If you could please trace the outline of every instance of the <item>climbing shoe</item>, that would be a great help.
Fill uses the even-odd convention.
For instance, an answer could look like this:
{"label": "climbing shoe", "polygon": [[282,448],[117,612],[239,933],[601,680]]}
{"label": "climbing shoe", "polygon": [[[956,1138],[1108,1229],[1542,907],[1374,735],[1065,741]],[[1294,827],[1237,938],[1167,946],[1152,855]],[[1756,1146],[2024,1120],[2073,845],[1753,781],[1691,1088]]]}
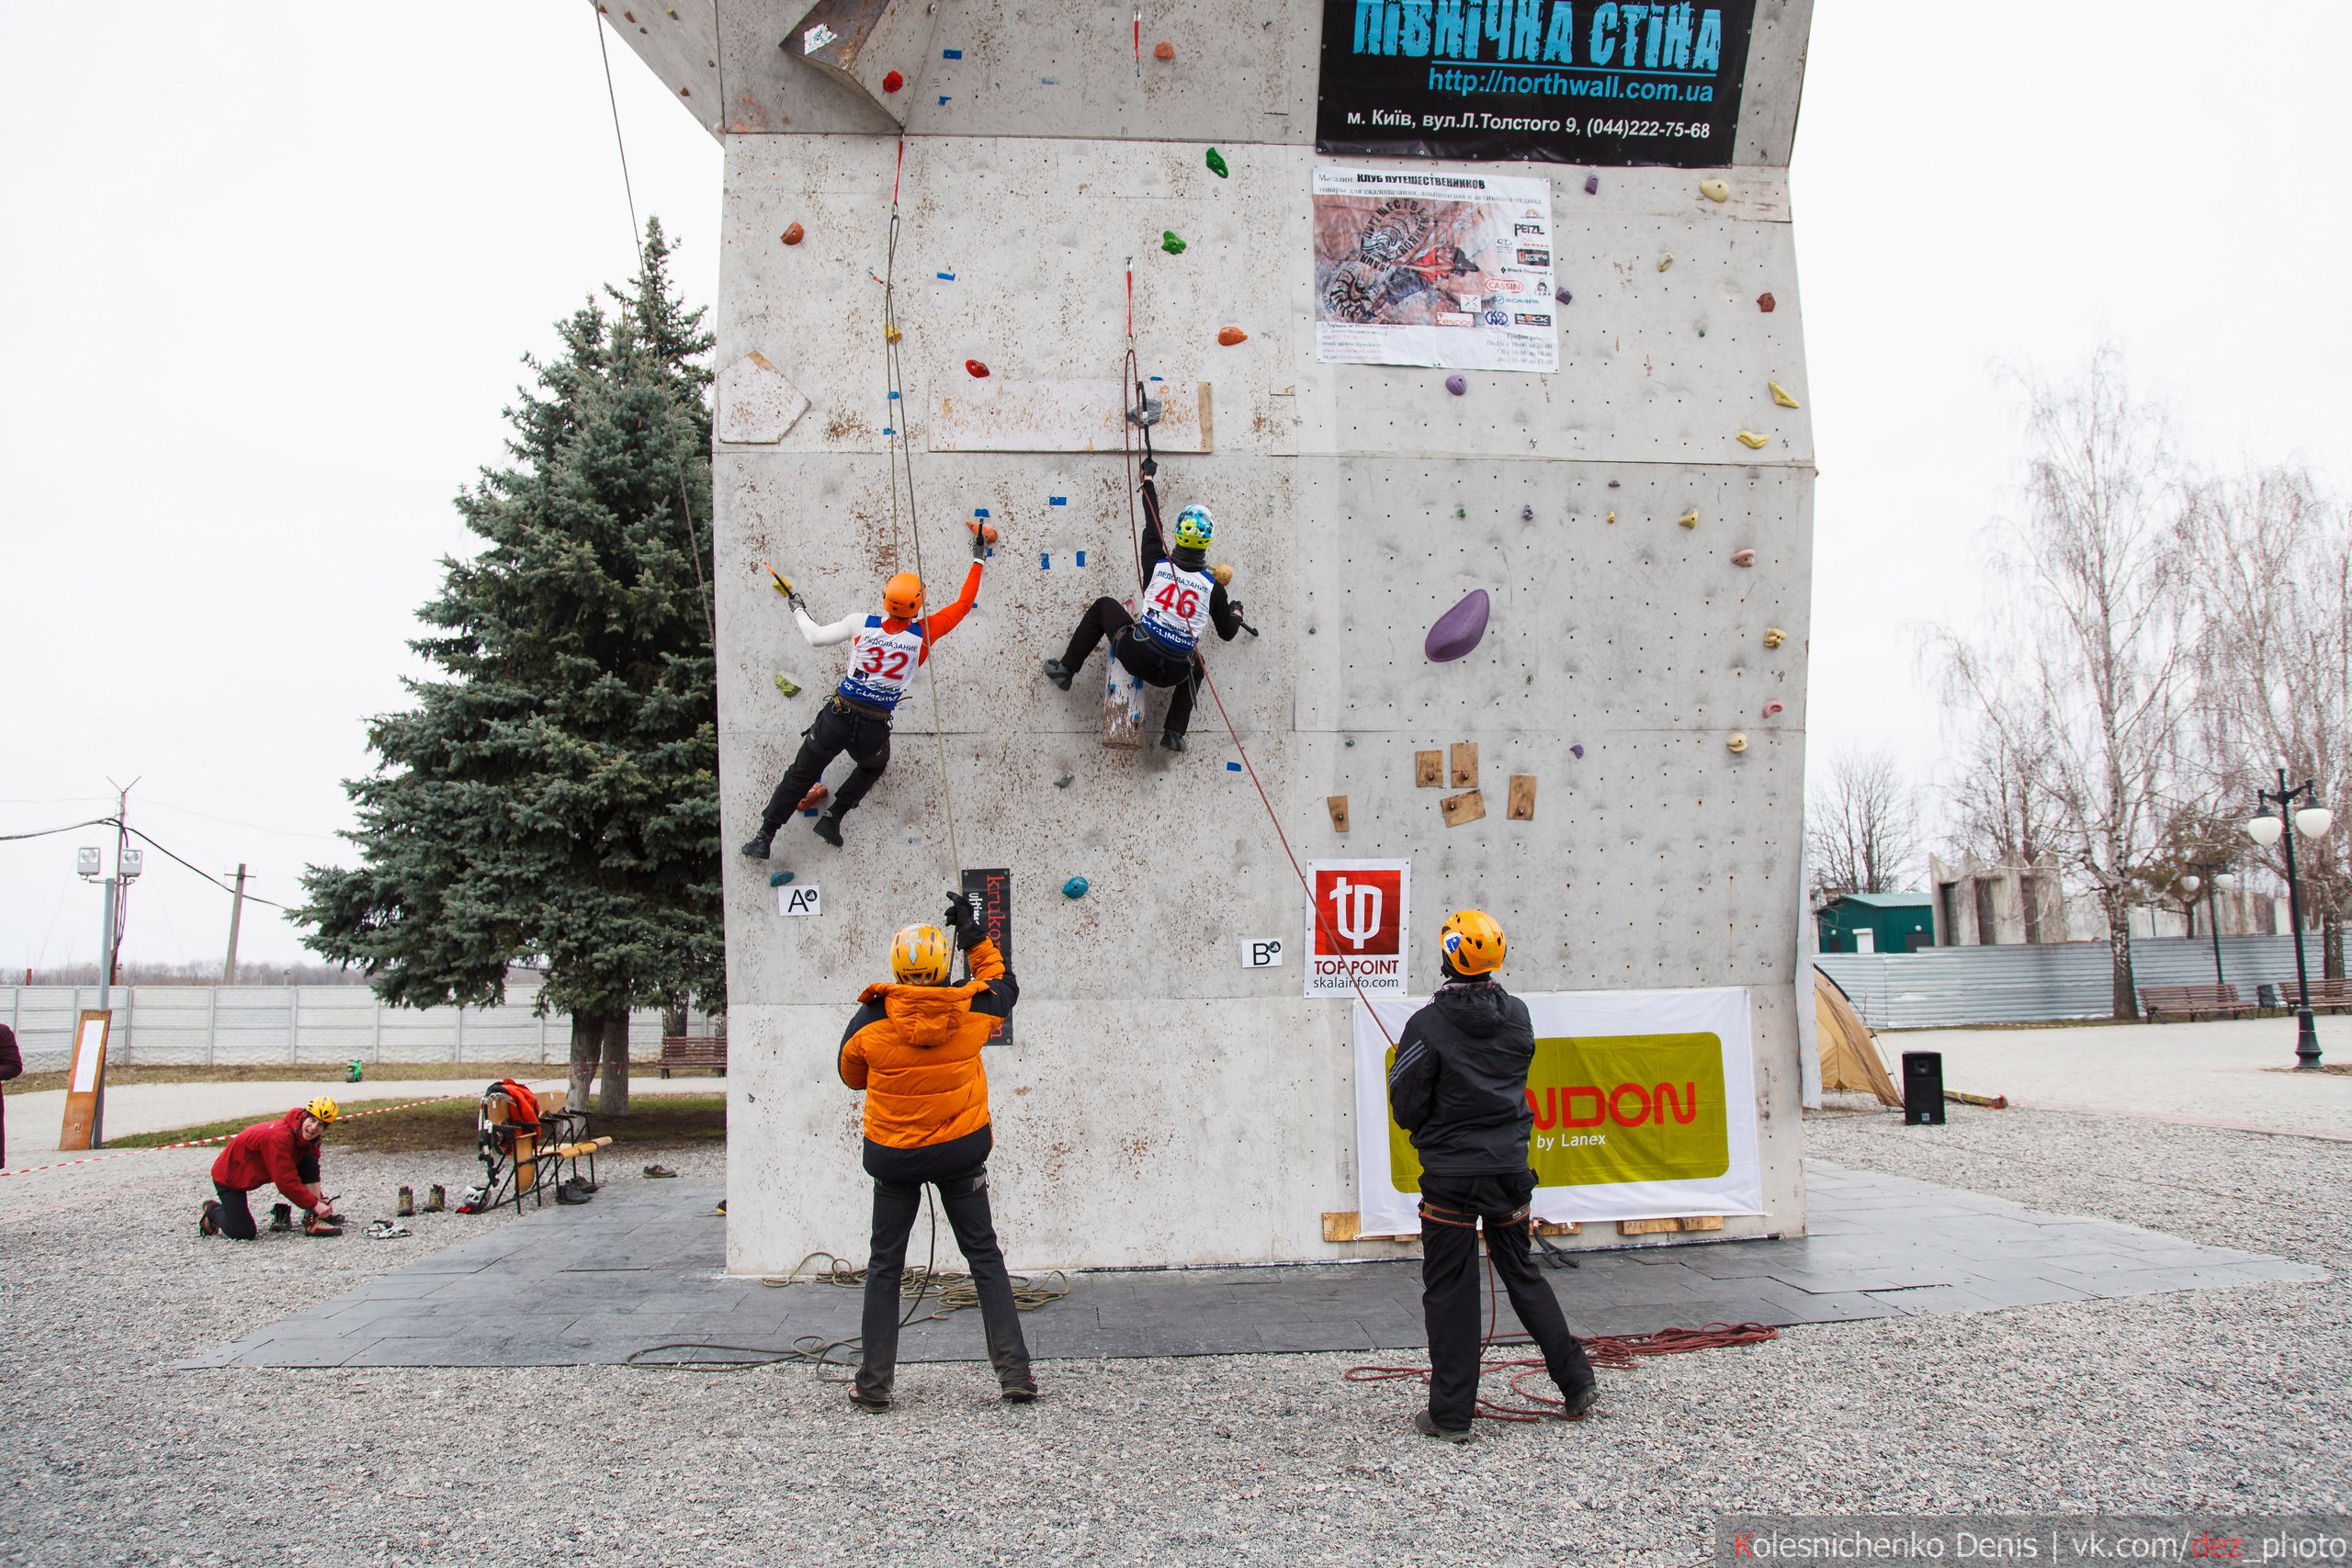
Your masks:
{"label": "climbing shoe", "polygon": [[1172,730],[1168,730],[1163,733],[1159,742],[1162,748],[1172,751],[1181,752],[1188,749],[1185,734]]}
{"label": "climbing shoe", "polygon": [[1413,1422],[1414,1427],[1423,1435],[1458,1444],[1469,1443],[1474,1437],[1469,1428],[1454,1429],[1440,1427],[1427,1409],[1415,1412]]}
{"label": "climbing shoe", "polygon": [[743,857],[763,861],[770,857],[773,833],[763,832],[744,843],[740,852]]}
{"label": "climbing shoe", "polygon": [[340,1222],[330,1220],[322,1220],[313,1214],[306,1214],[302,1229],[306,1235],[313,1237],[339,1237],[344,1232]]}
{"label": "climbing shoe", "polygon": [[221,1207],[217,1201],[207,1201],[201,1210],[198,1227],[200,1236],[209,1237],[220,1234],[219,1217]]}
{"label": "climbing shoe", "polygon": [[835,813],[829,811],[818,816],[812,828],[816,835],[835,847],[841,847],[843,842],[839,818]]}
{"label": "climbing shoe", "polygon": [[1008,1404],[1025,1404],[1033,1402],[1038,1397],[1038,1391],[1034,1379],[1025,1379],[1021,1381],[1007,1382],[1001,1386],[1001,1399]]}
{"label": "climbing shoe", "polygon": [[651,1164],[643,1168],[643,1176],[648,1179],[675,1179],[678,1175],[677,1171],[659,1164]]}
{"label": "climbing shoe", "polygon": [[1044,661],[1044,668],[1048,679],[1059,688],[1065,691],[1071,690],[1074,677],[1073,673],[1059,659],[1048,659]]}
{"label": "climbing shoe", "polygon": [[273,1205],[268,1230],[273,1233],[288,1232],[293,1230],[290,1203],[280,1202]]}
{"label": "climbing shoe", "polygon": [[1598,1387],[1596,1380],[1577,1384],[1565,1392],[1563,1407],[1556,1418],[1573,1421],[1582,1419],[1598,1400]]}

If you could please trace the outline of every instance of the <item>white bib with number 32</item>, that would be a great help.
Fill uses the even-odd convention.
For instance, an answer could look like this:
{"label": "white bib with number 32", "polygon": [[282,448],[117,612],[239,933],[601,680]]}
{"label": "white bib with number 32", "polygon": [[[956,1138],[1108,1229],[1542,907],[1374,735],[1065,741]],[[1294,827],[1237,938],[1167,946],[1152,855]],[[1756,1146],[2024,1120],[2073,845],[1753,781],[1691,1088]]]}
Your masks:
{"label": "white bib with number 32", "polygon": [[838,689],[843,697],[890,711],[899,704],[921,662],[924,635],[922,622],[910,622],[896,632],[885,631],[883,616],[870,615],[853,642],[848,672]]}
{"label": "white bib with number 32", "polygon": [[1153,641],[1172,651],[1189,654],[1196,646],[1210,619],[1210,603],[1216,581],[1204,571],[1182,571],[1164,558],[1156,564],[1145,594],[1141,626]]}

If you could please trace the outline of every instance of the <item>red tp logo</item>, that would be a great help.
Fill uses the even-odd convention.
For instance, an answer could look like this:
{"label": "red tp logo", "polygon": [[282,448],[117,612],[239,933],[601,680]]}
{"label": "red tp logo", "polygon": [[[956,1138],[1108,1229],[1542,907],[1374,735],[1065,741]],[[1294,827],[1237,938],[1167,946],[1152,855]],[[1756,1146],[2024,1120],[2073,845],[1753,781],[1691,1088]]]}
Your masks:
{"label": "red tp logo", "polygon": [[1401,873],[1395,871],[1317,871],[1318,914],[1315,948],[1317,954],[1356,956],[1395,956],[1400,950],[1398,914]]}

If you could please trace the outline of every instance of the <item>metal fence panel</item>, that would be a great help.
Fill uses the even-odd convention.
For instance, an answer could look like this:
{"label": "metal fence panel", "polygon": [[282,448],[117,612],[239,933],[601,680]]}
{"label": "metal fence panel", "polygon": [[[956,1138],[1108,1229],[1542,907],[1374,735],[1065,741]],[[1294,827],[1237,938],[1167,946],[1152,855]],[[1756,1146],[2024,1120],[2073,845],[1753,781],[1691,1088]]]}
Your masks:
{"label": "metal fence panel", "polygon": [[[1864,1020],[1874,1028],[1897,1029],[2109,1018],[2112,1012],[2110,949],[2107,941],[2059,944],[1937,947],[1902,954],[1818,954],[1815,964],[1845,989]],[[2221,947],[2223,977],[2251,1002],[2260,983],[2275,985],[2290,996],[2295,974],[2294,942],[2290,935],[2222,937]],[[2213,984],[2214,956],[2211,939],[2135,938],[2131,945],[2136,985]],[[2318,936],[2306,935],[2306,960],[2315,974],[2319,963]]]}

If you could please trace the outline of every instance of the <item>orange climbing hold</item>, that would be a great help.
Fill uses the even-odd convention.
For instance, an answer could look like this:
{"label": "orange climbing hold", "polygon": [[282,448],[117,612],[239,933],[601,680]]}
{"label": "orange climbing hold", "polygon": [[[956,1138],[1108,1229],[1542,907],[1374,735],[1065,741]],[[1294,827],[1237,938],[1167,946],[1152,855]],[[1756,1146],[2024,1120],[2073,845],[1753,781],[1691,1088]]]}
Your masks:
{"label": "orange climbing hold", "polygon": [[1173,61],[1175,55],[1175,51],[1171,42],[1164,39],[1156,43],[1153,51],[1154,59],[1162,62]]}
{"label": "orange climbing hold", "polygon": [[998,529],[992,525],[972,521],[967,525],[984,544],[992,546],[998,542],[1000,537]]}
{"label": "orange climbing hold", "polygon": [[985,363],[977,359],[967,359],[965,367],[969,375],[977,378],[985,378],[990,375],[990,370]]}
{"label": "orange climbing hold", "polygon": [[780,236],[782,243],[791,246],[799,244],[805,236],[803,226],[796,220],[783,231]]}
{"label": "orange climbing hold", "polygon": [[1236,326],[1226,326],[1218,332],[1217,340],[1220,344],[1226,346],[1235,346],[1246,341],[1248,334],[1241,329]]}
{"label": "orange climbing hold", "polygon": [[1768,291],[1758,296],[1757,304],[1760,312],[1770,313],[1776,310],[1776,300],[1774,295]]}

